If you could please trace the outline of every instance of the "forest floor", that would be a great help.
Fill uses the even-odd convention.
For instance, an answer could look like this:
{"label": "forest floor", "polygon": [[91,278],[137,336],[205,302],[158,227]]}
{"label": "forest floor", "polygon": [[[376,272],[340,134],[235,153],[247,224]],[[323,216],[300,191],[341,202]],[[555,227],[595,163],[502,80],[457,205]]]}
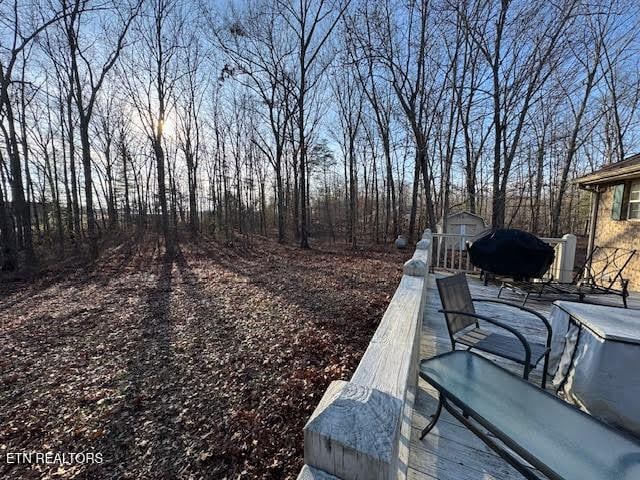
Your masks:
{"label": "forest floor", "polygon": [[[50,271],[35,281],[0,282],[0,479],[71,478],[128,479],[213,478],[295,478],[303,462],[303,426],[331,380],[348,379],[358,363],[398,283],[402,264],[411,252],[353,251],[342,245],[323,244],[306,251],[255,236],[245,245],[227,246],[209,239],[183,244],[176,257],[166,259],[153,239],[125,243],[106,251],[94,266]],[[7,452],[100,452],[103,463],[31,465],[5,463]]]}

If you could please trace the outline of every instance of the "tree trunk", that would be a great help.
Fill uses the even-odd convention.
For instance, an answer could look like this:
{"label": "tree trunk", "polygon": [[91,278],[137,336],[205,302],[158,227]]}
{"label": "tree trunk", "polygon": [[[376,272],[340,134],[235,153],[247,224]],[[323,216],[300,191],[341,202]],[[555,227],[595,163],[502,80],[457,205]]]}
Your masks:
{"label": "tree trunk", "polygon": [[197,207],[196,189],[197,187],[197,174],[193,152],[192,153],[189,147],[185,156],[187,165],[189,197],[189,212],[190,228],[192,235],[197,236],[199,229],[199,223]]}
{"label": "tree trunk", "polygon": [[[14,120],[13,108],[7,92],[3,87],[1,102],[4,106],[5,114],[5,121],[8,127],[8,149],[10,168],[12,180],[11,183],[12,197],[15,207],[18,236],[19,241],[25,250],[27,264],[34,261],[32,241],[30,208],[25,198],[25,195],[22,178],[22,168]],[[4,80],[4,76],[0,76],[0,80]]]}
{"label": "tree trunk", "polygon": [[276,159],[276,184],[277,206],[278,237],[278,243],[284,243],[286,239],[285,226],[285,211],[284,198],[283,183],[281,167],[281,159]]}
{"label": "tree trunk", "polygon": [[82,149],[82,160],[84,177],[85,201],[87,220],[87,231],[89,242],[90,255],[92,259],[98,258],[98,234],[93,205],[93,198],[91,158],[89,134],[89,124],[87,119],[81,119],[80,124],[80,133]]}
{"label": "tree trunk", "polygon": [[351,133],[349,136],[349,239],[353,249],[357,248],[357,185],[355,159],[354,135]]}
{"label": "tree trunk", "polygon": [[532,231],[535,235],[539,233],[539,224],[541,200],[543,183],[543,179],[544,157],[545,153],[544,144],[544,138],[538,146],[538,149],[536,157],[536,169],[535,192],[533,197],[534,205],[532,216]]}
{"label": "tree trunk", "polygon": [[[3,185],[4,181],[0,182],[0,238],[2,246],[0,253],[0,271],[12,271],[16,269],[17,265],[17,260],[15,252],[14,230],[8,211],[8,206],[5,201],[5,195],[3,189]],[[0,150],[0,170],[5,161],[2,158],[2,153]],[[4,180],[4,175],[0,175],[2,178]]]}
{"label": "tree trunk", "polygon": [[68,135],[69,143],[69,165],[71,180],[73,207],[73,229],[76,245],[81,237],[80,206],[78,188],[78,182],[75,161],[75,143],[73,123],[71,104],[72,98],[71,92],[67,98]]}
{"label": "tree trunk", "polygon": [[416,226],[417,206],[418,194],[420,171],[420,165],[417,155],[414,167],[414,174],[412,190],[412,201],[410,214],[409,229],[409,241],[412,242],[414,238],[415,230]]}
{"label": "tree trunk", "polygon": [[436,227],[435,214],[435,210],[432,192],[431,184],[429,180],[429,172],[425,150],[426,150],[426,146],[423,148],[418,148],[418,163],[421,167],[423,178],[426,204],[427,224],[430,229],[435,232]]}
{"label": "tree trunk", "polygon": [[124,194],[124,220],[125,226],[129,226],[131,223],[131,210],[129,194],[128,167],[128,153],[125,145],[123,140],[121,147],[121,151],[123,168]]}
{"label": "tree trunk", "polygon": [[166,189],[165,170],[164,151],[161,142],[161,134],[160,127],[158,127],[157,135],[153,142],[154,153],[156,160],[156,171],[158,187],[158,195],[161,213],[161,229],[163,237],[165,241],[165,246],[167,254],[172,254],[174,251],[174,247],[170,232],[169,225]]}
{"label": "tree trunk", "polygon": [[67,158],[65,124],[64,104],[61,98],[59,108],[61,130],[61,146],[63,157],[63,179],[65,191],[66,207],[66,216],[67,228],[70,236],[72,236],[73,230],[73,208],[69,180]]}
{"label": "tree trunk", "polygon": [[390,199],[387,199],[387,219],[391,210],[393,241],[399,234],[398,210],[396,200],[395,184],[393,176],[390,146],[390,140],[388,134],[384,134],[383,137],[383,147],[387,170],[387,188],[390,195]]}
{"label": "tree trunk", "polygon": [[300,216],[299,212],[300,208],[300,196],[298,168],[298,159],[297,154],[294,153],[293,164],[293,215],[294,237],[296,241],[300,241],[300,224],[299,222]]}

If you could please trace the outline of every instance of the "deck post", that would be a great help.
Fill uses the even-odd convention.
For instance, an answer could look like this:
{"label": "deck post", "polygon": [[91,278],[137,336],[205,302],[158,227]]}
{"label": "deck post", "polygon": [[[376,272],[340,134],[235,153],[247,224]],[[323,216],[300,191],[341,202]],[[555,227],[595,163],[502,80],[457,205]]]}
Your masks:
{"label": "deck post", "polygon": [[560,243],[558,265],[559,272],[556,275],[559,282],[564,283],[571,283],[573,276],[573,271],[574,267],[577,242],[577,237],[572,234],[565,234],[562,238],[562,242]]}
{"label": "deck post", "polygon": [[358,478],[376,480],[386,480],[392,478],[392,469],[394,465],[394,458],[397,453],[394,441],[398,434],[399,425],[396,419],[400,418],[402,411],[402,404],[400,400],[386,393],[349,382],[333,380],[304,429],[304,447],[306,464],[345,480]]}

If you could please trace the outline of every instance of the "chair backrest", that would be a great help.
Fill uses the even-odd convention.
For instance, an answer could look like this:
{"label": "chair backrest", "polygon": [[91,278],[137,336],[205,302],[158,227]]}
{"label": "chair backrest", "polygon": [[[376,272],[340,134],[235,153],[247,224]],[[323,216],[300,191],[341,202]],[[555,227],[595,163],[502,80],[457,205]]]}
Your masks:
{"label": "chair backrest", "polygon": [[[476,314],[465,273],[459,273],[444,278],[436,279],[438,289],[442,305],[444,310],[453,310],[466,312]],[[457,314],[445,314],[448,329],[451,337],[461,330],[465,329],[469,326],[477,323],[477,319],[470,316]]]}
{"label": "chair backrest", "polygon": [[636,252],[635,250],[628,250],[619,248],[595,246],[588,258],[587,258],[583,267],[576,277],[576,283],[579,284],[583,283],[596,285],[602,288],[612,288],[616,282],[623,283],[622,273]]}

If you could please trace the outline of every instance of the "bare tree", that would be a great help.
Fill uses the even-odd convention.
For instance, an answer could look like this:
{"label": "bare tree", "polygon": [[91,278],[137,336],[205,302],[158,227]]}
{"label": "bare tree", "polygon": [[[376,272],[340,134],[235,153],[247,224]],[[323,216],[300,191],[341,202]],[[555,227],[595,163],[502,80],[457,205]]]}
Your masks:
{"label": "bare tree", "polygon": [[104,8],[112,8],[113,16],[118,20],[111,26],[112,30],[105,32],[105,38],[112,35],[115,40],[114,45],[106,46],[107,52],[103,61],[96,66],[94,44],[83,37],[89,34],[81,27],[85,25],[83,17],[88,13],[83,9],[85,2],[81,0],[62,0],[63,9],[67,15],[64,20],[66,37],[68,42],[72,82],[72,93],[79,120],[78,127],[81,141],[88,237],[91,257],[96,258],[98,254],[98,234],[93,203],[92,160],[92,149],[90,135],[90,126],[97,98],[108,73],[114,66],[126,44],[126,38],[133,21],[140,11],[142,1],[123,7],[116,3]]}
{"label": "bare tree", "polygon": [[[25,5],[19,0],[0,2],[0,14],[2,29],[1,36],[8,41],[1,50],[0,61],[0,113],[2,117],[2,130],[5,141],[7,155],[9,159],[10,171],[11,196],[15,205],[18,240],[19,244],[24,247],[28,265],[34,262],[30,209],[26,199],[22,174],[23,169],[14,109],[10,93],[11,87],[16,84],[15,70],[25,51],[41,33],[64,17],[65,11],[55,9],[41,11],[34,21],[30,14],[31,8],[40,10],[40,6],[36,3]],[[13,268],[18,264],[13,243],[13,235],[6,228],[5,232],[6,244],[4,250],[5,268]],[[24,65],[22,71],[24,77]]]}
{"label": "bare tree", "polygon": [[[578,0],[566,0],[557,5],[544,2],[517,3],[510,0],[495,2],[491,0],[481,0],[471,3],[470,8],[462,13],[468,33],[483,56],[491,71],[493,111],[493,181],[492,224],[498,228],[505,224],[506,192],[511,168],[518,149],[529,109],[536,94],[546,82],[561,58],[560,47],[567,43],[561,40],[568,26],[574,21],[578,5]],[[482,18],[483,22],[475,22],[468,19],[478,16]]]}
{"label": "bare tree", "polygon": [[335,66],[336,71],[333,76],[332,88],[337,105],[339,124],[336,136],[341,146],[345,169],[345,184],[349,186],[345,190],[348,207],[348,226],[347,239],[351,244],[353,249],[357,247],[358,199],[358,170],[356,154],[358,137],[362,121],[362,106],[364,99],[358,80],[353,74],[345,71],[346,57],[342,62],[338,62]]}
{"label": "bare tree", "polygon": [[580,73],[575,82],[578,86],[579,91],[568,91],[566,74],[559,82],[571,111],[571,122],[566,143],[566,157],[561,170],[560,179],[550,217],[551,221],[550,232],[551,236],[558,236],[560,232],[561,211],[568,183],[568,178],[581,142],[579,137],[592,95],[593,88],[603,76],[597,72],[602,71],[602,61],[605,45],[605,41],[611,27],[612,13],[610,4],[608,10],[602,11],[600,5],[597,12],[586,12],[584,23],[580,29],[582,33],[578,42],[572,43],[573,53],[576,64],[572,71]]}
{"label": "bare tree", "polygon": [[278,10],[266,2],[256,2],[252,5],[251,14],[243,14],[233,11],[233,17],[226,22],[225,27],[216,29],[218,44],[227,56],[227,63],[223,71],[223,78],[228,76],[237,78],[259,98],[263,108],[256,109],[256,113],[264,119],[268,127],[268,135],[264,134],[260,128],[255,129],[256,145],[267,158],[273,167],[276,181],[278,239],[281,243],[285,241],[285,194],[283,178],[283,166],[287,133],[295,108],[293,97],[294,80],[292,76],[292,64],[295,47],[289,37],[281,34],[286,24]]}
{"label": "bare tree", "polygon": [[373,42],[371,22],[370,16],[363,16],[364,28],[356,21],[357,16],[353,16],[346,21],[347,38],[346,40],[352,61],[363,90],[372,108],[378,131],[381,139],[386,168],[385,240],[389,229],[388,224],[392,222],[391,231],[394,238],[400,235],[395,183],[393,173],[391,146],[392,137],[391,126],[391,119],[394,105],[392,99],[393,93],[378,71],[379,66],[372,49]]}
{"label": "bare tree", "polygon": [[183,49],[182,39],[184,38],[185,19],[180,0],[154,0],[148,4],[135,29],[136,36],[139,40],[139,47],[127,60],[126,72],[121,75],[126,79],[130,98],[137,112],[143,126],[145,134],[150,141],[155,161],[158,198],[160,209],[160,224],[167,254],[172,254],[175,249],[175,235],[169,224],[169,212],[167,198],[167,184],[165,146],[164,145],[169,112],[174,108],[176,83],[184,73],[180,55]]}
{"label": "bare tree", "polygon": [[201,111],[204,98],[203,93],[207,86],[207,82],[202,73],[202,57],[201,46],[196,35],[192,34],[185,55],[185,61],[187,70],[182,82],[177,102],[178,134],[178,141],[186,162],[189,200],[189,223],[192,235],[197,235],[199,231],[199,220],[197,202],[198,178],[198,171],[201,146]]}
{"label": "bare tree", "polygon": [[298,75],[295,93],[297,104],[296,110],[298,134],[298,154],[300,177],[300,248],[309,248],[308,238],[307,197],[307,154],[308,114],[306,100],[320,77],[321,70],[317,69],[320,56],[327,41],[343,15],[350,4],[350,0],[303,0],[296,2],[289,0],[276,0],[282,9],[285,20],[297,40],[296,53],[298,61],[296,66]]}

